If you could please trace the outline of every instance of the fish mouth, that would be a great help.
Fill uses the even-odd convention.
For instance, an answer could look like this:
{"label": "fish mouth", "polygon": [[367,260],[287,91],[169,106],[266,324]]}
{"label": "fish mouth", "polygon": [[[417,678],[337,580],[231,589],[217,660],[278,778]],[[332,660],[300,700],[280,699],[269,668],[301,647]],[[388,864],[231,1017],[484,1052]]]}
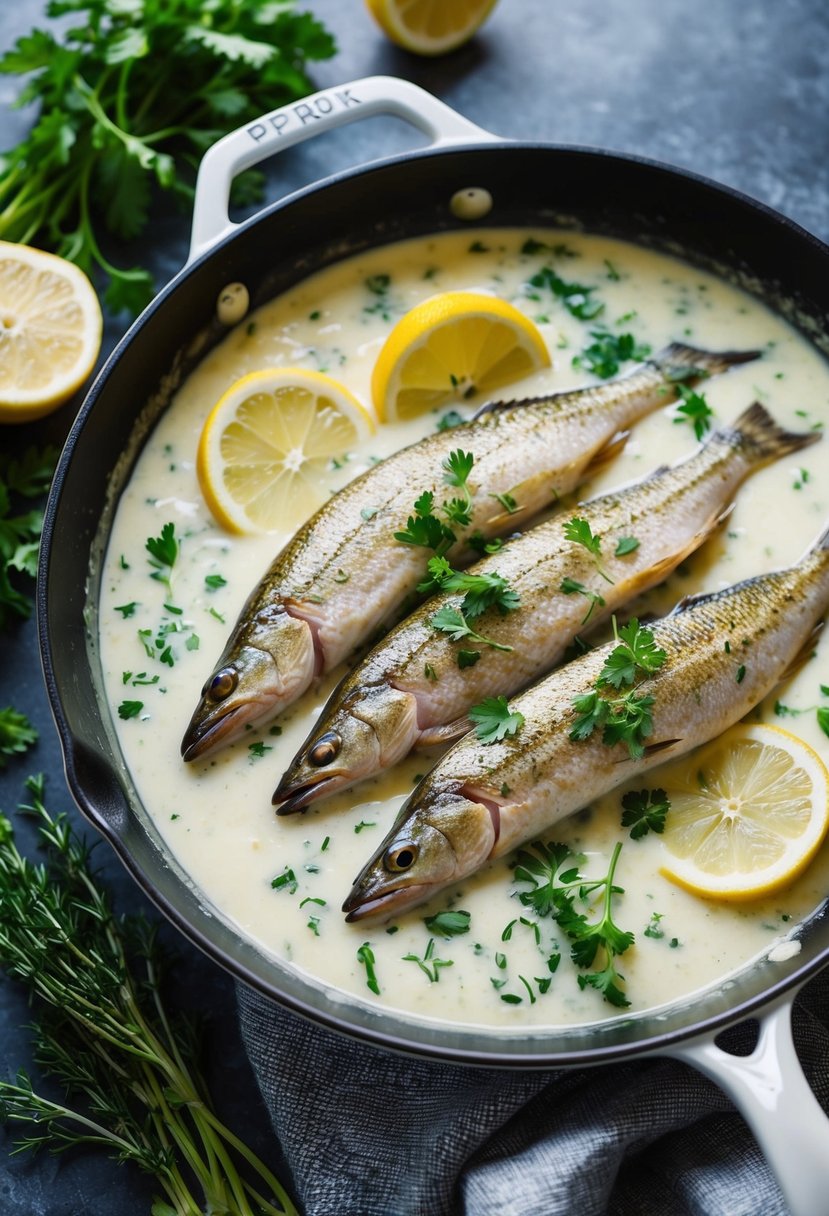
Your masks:
{"label": "fish mouth", "polygon": [[191,723],[184,736],[181,746],[181,754],[184,761],[189,762],[200,758],[218,746],[241,729],[250,719],[250,707],[246,706],[229,707],[218,717],[214,717],[199,723]]}
{"label": "fish mouth", "polygon": [[425,882],[401,886],[366,899],[359,890],[353,890],[343,904],[342,911],[346,913],[345,920],[350,924],[369,917],[389,917],[401,906],[405,908],[411,904],[421,902],[431,893],[432,885]]}
{"label": "fish mouth", "polygon": [[341,787],[343,783],[341,778],[335,775],[320,775],[300,782],[286,781],[287,773],[280,782],[272,796],[272,803],[276,808],[277,815],[288,815],[304,809],[313,801]]}

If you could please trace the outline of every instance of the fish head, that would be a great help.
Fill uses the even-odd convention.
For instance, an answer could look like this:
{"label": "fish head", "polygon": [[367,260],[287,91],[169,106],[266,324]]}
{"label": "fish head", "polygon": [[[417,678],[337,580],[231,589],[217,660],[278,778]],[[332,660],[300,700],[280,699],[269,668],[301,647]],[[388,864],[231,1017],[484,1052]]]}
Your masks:
{"label": "fish head", "polygon": [[299,811],[317,799],[346,788],[393,765],[410,751],[418,735],[416,700],[412,694],[397,689],[386,683],[349,687],[347,683],[335,691],[316,725],[285,772],[273,796],[273,801],[280,815]]}
{"label": "fish head", "polygon": [[351,922],[370,917],[385,919],[424,901],[441,889],[475,871],[488,859],[497,840],[497,824],[493,809],[485,802],[471,800],[459,786],[435,790],[428,777],[408,800],[386,838],[358,876],[343,906],[347,921]]}
{"label": "fish head", "polygon": [[313,635],[308,623],[283,611],[271,618],[267,632],[261,630],[238,644],[232,639],[201,691],[200,700],[183,737],[181,751],[184,761],[200,759],[216,749],[237,739],[245,729],[269,720],[291,703],[310,685],[315,673],[315,651]]}

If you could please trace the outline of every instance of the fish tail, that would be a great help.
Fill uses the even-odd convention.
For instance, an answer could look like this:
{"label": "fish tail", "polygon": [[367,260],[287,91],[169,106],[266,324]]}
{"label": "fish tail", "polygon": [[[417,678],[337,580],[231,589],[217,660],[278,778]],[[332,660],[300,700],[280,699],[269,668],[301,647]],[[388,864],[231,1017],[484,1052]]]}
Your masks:
{"label": "fish tail", "polygon": [[707,351],[675,341],[650,358],[650,362],[658,367],[667,379],[685,383],[711,376],[722,374],[734,366],[756,360],[763,353],[759,350],[737,350],[718,352]]}
{"label": "fish tail", "polygon": [[718,430],[713,438],[717,438],[741,448],[750,459],[761,462],[773,461],[810,445],[820,439],[820,433],[816,431],[801,432],[789,431],[779,425],[765,407],[760,402],[753,402],[735,421],[732,426]]}

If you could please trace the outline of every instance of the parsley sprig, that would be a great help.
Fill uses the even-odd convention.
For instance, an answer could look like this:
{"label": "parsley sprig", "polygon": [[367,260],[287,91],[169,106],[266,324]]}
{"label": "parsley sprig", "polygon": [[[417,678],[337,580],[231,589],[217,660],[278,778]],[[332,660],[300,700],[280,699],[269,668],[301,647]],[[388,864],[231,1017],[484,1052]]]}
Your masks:
{"label": "parsley sprig", "polygon": [[[655,702],[653,696],[640,694],[633,684],[639,674],[652,674],[664,664],[667,653],[657,646],[654,634],[634,618],[625,626],[617,627],[615,616],[613,622],[614,635],[618,644],[607,656],[592,691],[572,698],[576,716],[569,737],[577,742],[589,738],[595,729],[602,729],[602,740],[608,747],[624,741],[632,758],[641,758],[644,753],[644,742],[653,731],[652,708]],[[604,695],[609,687],[621,694],[615,697]],[[623,686],[628,686],[627,691],[621,692]]]}
{"label": "parsley sprig", "polygon": [[[28,77],[16,104],[39,103],[39,116],[28,136],[0,160],[0,238],[11,242],[35,243],[69,258],[88,272],[99,266],[110,279],[105,301],[112,312],[141,310],[153,294],[152,276],[145,269],[114,266],[103,251],[103,230],[120,242],[136,237],[148,223],[153,192],[160,188],[190,204],[197,163],[208,146],[222,134],[311,91],[306,62],[330,57],[336,48],[332,36],[310,13],[292,11],[293,0],[211,0],[209,5],[200,0],[50,0],[48,17],[74,16],[68,25],[33,29],[0,58],[0,73]],[[236,203],[251,203],[261,192],[262,175],[247,174],[234,193]]]}
{"label": "parsley sprig", "polygon": [[[625,891],[613,881],[622,846],[620,842],[615,845],[606,875],[599,879],[587,879],[579,874],[577,859],[565,844],[534,842],[528,849],[519,851],[514,872],[515,880],[531,884],[529,890],[519,892],[518,898],[523,905],[532,908],[538,917],[551,916],[570,940],[572,961],[585,971],[599,958],[604,965],[596,970],[578,975],[579,987],[595,987],[611,1005],[622,1008],[630,1004],[621,986],[623,978],[616,969],[614,960],[634,943],[634,934],[623,930],[614,922],[612,911],[612,897]],[[584,903],[601,891],[602,895],[599,919],[593,923],[576,906],[576,900]]]}
{"label": "parsley sprig", "polygon": [[452,527],[465,528],[471,523],[472,500],[468,485],[468,479],[474,464],[474,455],[459,448],[449,454],[442,464],[444,484],[459,489],[460,495],[445,501],[437,509],[443,518],[436,513],[434,492],[426,491],[414,502],[414,515],[408,517],[406,529],[394,533],[394,538],[401,543],[433,550],[436,555],[443,556],[458,538]]}
{"label": "parsley sprig", "polygon": [[585,548],[592,557],[597,571],[604,580],[612,584],[614,581],[601,566],[601,536],[593,533],[589,521],[580,517],[573,517],[563,525],[563,533],[566,539]]}

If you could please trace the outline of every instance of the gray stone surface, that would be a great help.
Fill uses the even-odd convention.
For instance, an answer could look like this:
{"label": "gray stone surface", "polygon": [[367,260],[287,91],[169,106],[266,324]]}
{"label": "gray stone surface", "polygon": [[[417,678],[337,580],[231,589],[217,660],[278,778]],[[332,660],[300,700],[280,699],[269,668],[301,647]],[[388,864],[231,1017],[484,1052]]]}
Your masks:
{"label": "gray stone surface", "polygon": [[[584,0],[568,5],[550,0],[502,0],[482,33],[463,50],[437,61],[419,60],[385,43],[358,0],[303,0],[334,32],[341,48],[337,57],[314,71],[319,87],[379,72],[406,77],[428,88],[480,125],[501,136],[623,150],[690,168],[758,197],[827,240],[829,236],[829,11],[826,0],[636,0]],[[5,1216],[138,1216],[149,1211],[151,1182],[92,1153],[34,1160],[5,1156],[12,1142],[0,1134],[0,1211]],[[277,1157],[239,1039],[230,980],[183,941],[175,941],[180,958],[172,990],[185,1005],[211,1015],[209,1070],[222,1113],[264,1156]],[[39,725],[43,736],[34,753],[0,771],[0,807],[9,812],[20,798],[25,775],[34,769],[46,771],[51,805],[69,808],[59,750],[42,686],[33,621],[0,636],[1,704],[14,703]],[[412,130],[391,120],[375,120],[332,134],[280,158],[269,176],[274,196],[345,167],[418,144]],[[151,264],[161,284],[185,259],[188,231],[187,217],[163,213],[154,221],[152,234],[124,256]],[[20,991],[0,979],[0,1075],[10,1075],[29,1061],[28,1035],[21,1028],[30,1015]],[[42,0],[4,0],[0,8],[0,49],[42,20]],[[73,401],[45,423],[0,433],[1,447],[63,438],[79,403]],[[11,109],[18,82],[0,75],[0,148],[10,146],[24,131],[31,115]],[[145,904],[104,844],[98,855],[124,909]],[[123,332],[122,319],[108,318],[106,348]]]}

